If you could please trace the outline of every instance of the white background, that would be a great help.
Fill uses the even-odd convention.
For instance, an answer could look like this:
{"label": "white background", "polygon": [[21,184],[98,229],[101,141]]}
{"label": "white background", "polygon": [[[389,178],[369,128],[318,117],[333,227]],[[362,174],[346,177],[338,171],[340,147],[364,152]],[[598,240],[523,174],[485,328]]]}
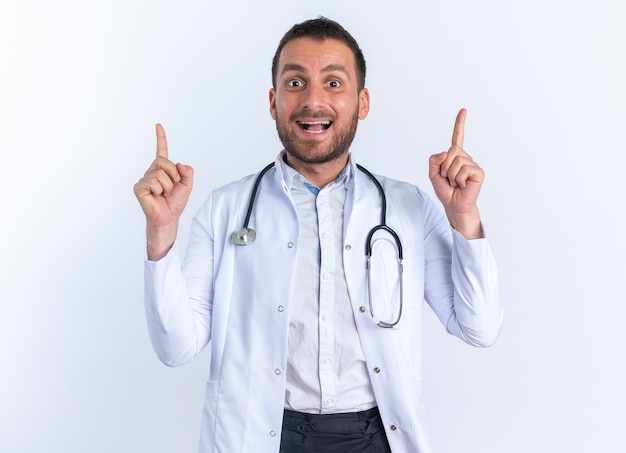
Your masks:
{"label": "white background", "polygon": [[437,453],[608,452],[622,449],[625,412],[626,289],[625,191],[626,3],[621,0],[498,0],[261,2],[5,0],[0,4],[0,153],[0,452],[194,452],[197,446],[204,382],[208,374],[208,351],[188,366],[170,370],[155,359],[148,340],[142,298],[144,220],[131,188],[152,160],[155,147],[154,124],[162,121],[168,134],[171,158],[195,166],[196,185],[183,223],[180,241],[186,243],[190,218],[211,189],[259,169],[281,149],[267,108],[271,58],[282,34],[294,23],[322,14],[339,21],[358,39],[368,61],[372,111],[360,127],[352,150],[357,160],[375,172],[416,183],[430,191],[427,175],[427,155],[447,149],[456,111],[467,106],[466,148],[487,172],[480,204],[500,270],[507,311],[502,338],[492,349],[476,350],[445,334],[433,315],[427,316],[425,378],[432,444]]}

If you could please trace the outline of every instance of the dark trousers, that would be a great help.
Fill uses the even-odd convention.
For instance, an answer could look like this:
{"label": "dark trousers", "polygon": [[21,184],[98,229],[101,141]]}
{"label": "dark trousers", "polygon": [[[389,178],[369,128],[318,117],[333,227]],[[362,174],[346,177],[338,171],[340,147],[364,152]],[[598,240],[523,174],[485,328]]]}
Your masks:
{"label": "dark trousers", "polygon": [[391,453],[378,408],[374,408],[362,412],[316,415],[285,410],[283,422],[280,453]]}

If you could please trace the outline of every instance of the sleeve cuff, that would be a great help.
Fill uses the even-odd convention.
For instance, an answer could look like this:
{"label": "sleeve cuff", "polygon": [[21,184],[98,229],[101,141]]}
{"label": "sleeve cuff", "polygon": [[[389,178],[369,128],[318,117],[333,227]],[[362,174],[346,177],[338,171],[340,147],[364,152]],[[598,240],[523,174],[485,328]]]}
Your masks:
{"label": "sleeve cuff", "polygon": [[146,267],[153,267],[166,266],[170,264],[179,256],[177,242],[175,242],[170,249],[164,257],[158,260],[150,260],[147,255],[147,247],[144,248],[144,260]]}

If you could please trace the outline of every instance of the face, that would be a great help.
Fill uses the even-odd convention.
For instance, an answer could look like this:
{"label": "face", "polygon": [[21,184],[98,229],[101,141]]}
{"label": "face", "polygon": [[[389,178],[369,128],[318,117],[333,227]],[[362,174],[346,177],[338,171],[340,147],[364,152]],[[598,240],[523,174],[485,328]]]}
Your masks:
{"label": "face", "polygon": [[279,137],[284,145],[288,160],[294,160],[308,164],[322,164],[343,158],[347,153],[356,132],[358,120],[366,117],[369,110],[369,94],[367,89],[358,90],[358,83],[354,56],[350,48],[342,42],[331,39],[319,41],[308,38],[299,38],[289,42],[283,47],[278,60],[276,79],[276,88],[270,90],[270,113],[275,121]]}

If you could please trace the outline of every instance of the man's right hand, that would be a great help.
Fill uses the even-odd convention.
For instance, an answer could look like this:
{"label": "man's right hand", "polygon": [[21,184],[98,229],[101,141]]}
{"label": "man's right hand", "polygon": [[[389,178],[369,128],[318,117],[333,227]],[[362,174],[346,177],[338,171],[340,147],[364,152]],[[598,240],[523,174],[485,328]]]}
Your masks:
{"label": "man's right hand", "polygon": [[175,164],[169,160],[166,135],[162,125],[156,124],[157,146],[156,157],[145,174],[134,186],[134,192],[141,206],[146,217],[146,231],[148,260],[158,260],[164,257],[172,246],[176,238],[179,219],[187,203],[192,189],[193,179],[193,168],[179,163]]}

